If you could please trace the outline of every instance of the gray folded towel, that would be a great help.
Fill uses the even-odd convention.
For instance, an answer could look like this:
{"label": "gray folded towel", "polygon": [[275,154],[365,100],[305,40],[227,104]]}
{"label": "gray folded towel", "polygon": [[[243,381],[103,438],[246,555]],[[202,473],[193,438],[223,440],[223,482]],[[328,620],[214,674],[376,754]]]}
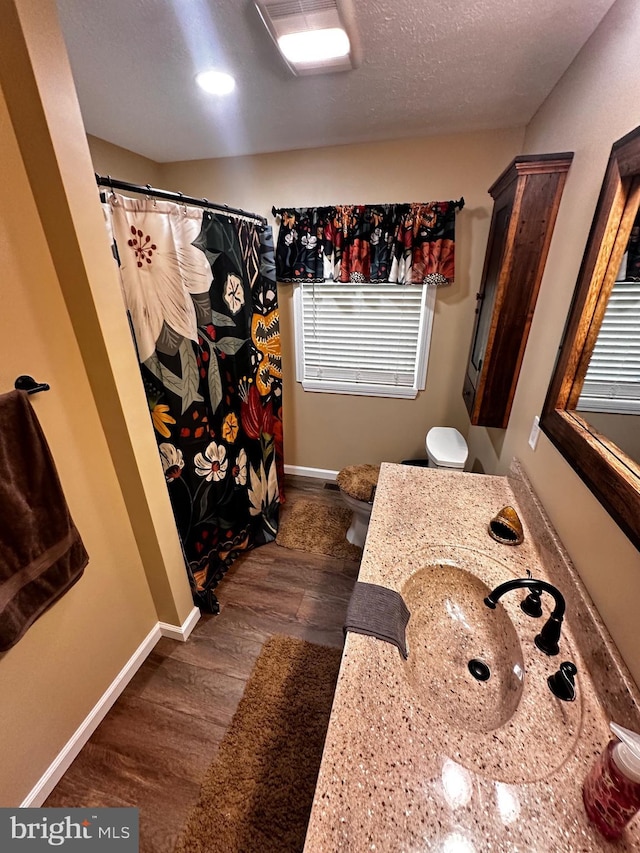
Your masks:
{"label": "gray folded towel", "polygon": [[345,634],[349,631],[373,636],[397,646],[404,658],[408,657],[405,632],[410,617],[410,613],[402,597],[398,592],[376,584],[357,582],[349,602],[344,629]]}

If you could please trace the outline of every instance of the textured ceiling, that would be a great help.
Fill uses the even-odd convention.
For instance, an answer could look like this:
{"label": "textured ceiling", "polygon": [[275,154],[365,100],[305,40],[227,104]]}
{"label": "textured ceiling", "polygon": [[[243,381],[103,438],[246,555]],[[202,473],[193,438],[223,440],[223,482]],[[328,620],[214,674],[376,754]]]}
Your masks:
{"label": "textured ceiling", "polygon": [[[250,0],[56,0],[87,132],[161,162],[215,157],[521,125],[528,122],[615,0],[353,0],[364,60],[357,70],[318,76],[295,77],[286,69]],[[238,79],[236,93],[222,100],[197,90],[194,75],[212,65],[225,67]]]}

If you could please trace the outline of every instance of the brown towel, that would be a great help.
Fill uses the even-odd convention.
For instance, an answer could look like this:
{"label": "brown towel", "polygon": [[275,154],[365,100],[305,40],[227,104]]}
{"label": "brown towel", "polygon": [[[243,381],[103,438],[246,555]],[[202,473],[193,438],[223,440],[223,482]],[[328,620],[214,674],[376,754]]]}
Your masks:
{"label": "brown towel", "polygon": [[369,583],[357,582],[349,602],[344,632],[350,631],[373,636],[397,646],[404,658],[408,657],[405,632],[410,617],[410,613],[401,595],[395,591],[385,587]]}
{"label": "brown towel", "polygon": [[30,625],[79,579],[88,561],[88,556],[70,515],[47,443],[25,391],[13,391],[0,397],[0,651],[7,651],[21,638]]}

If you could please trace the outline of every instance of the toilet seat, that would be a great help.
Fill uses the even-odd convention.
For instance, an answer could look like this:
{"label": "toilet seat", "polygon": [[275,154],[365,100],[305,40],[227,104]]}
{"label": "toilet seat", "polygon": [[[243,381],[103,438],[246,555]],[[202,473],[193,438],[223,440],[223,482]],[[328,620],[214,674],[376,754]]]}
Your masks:
{"label": "toilet seat", "polygon": [[468,447],[464,438],[458,430],[452,427],[433,427],[428,431],[425,444],[428,455],[438,467],[444,467],[458,469],[463,469],[468,456]]}

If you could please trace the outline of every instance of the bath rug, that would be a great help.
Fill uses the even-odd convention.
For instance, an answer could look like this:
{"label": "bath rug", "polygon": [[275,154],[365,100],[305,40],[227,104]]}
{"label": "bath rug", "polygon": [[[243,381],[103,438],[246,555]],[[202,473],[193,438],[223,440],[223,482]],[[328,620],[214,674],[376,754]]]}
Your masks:
{"label": "bath rug", "polygon": [[341,657],[341,650],[317,645],[289,637],[274,636],[266,642],[252,672],[237,710],[202,785],[199,800],[189,816],[185,829],[175,849],[175,853],[296,853],[302,851],[322,754]]}
{"label": "bath rug", "polygon": [[286,507],[282,512],[279,529],[276,539],[277,544],[287,548],[301,550],[356,561],[361,559],[362,549],[346,541],[346,533],[351,523],[352,512],[345,507],[335,506],[300,499]]}

